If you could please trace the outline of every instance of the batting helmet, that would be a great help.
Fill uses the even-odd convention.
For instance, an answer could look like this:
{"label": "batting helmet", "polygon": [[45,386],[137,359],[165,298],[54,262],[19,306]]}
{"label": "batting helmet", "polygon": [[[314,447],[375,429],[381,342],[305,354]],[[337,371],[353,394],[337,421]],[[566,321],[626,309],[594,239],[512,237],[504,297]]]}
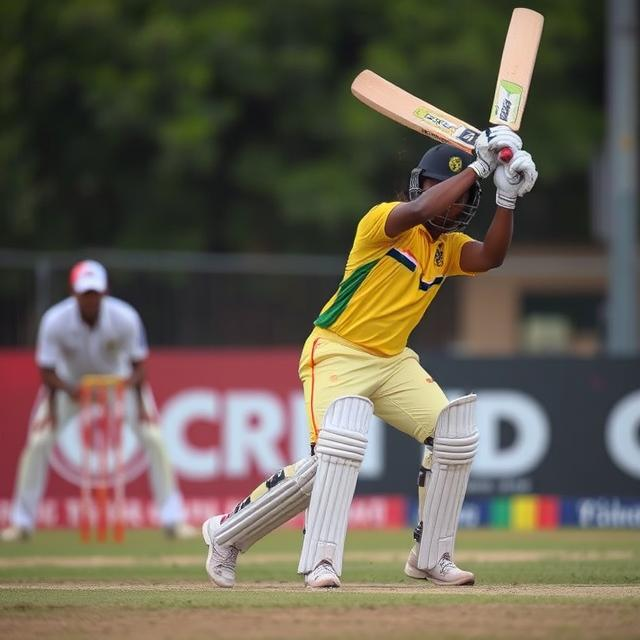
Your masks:
{"label": "batting helmet", "polygon": [[[440,144],[429,149],[423,156],[417,166],[411,172],[409,183],[409,199],[414,201],[423,191],[421,187],[423,178],[429,178],[439,181],[445,180],[458,174],[474,160],[473,156],[450,145]],[[451,207],[442,215],[430,220],[426,223],[441,231],[451,231],[464,229],[476,213],[480,201],[481,189],[480,184],[477,180],[469,191],[469,202],[460,206],[463,208],[455,218],[449,216]]]}

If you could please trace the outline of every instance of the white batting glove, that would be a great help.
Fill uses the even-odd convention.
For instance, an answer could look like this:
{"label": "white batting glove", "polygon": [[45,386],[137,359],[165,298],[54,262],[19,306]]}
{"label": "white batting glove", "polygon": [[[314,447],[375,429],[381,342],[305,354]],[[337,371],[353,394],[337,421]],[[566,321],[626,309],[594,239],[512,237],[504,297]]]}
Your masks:
{"label": "white batting glove", "polygon": [[521,197],[530,191],[533,187],[538,175],[536,168],[531,156],[528,152],[522,150],[518,150],[509,164],[498,166],[494,174],[494,183],[496,187],[496,204],[507,209],[515,209],[517,197]]}
{"label": "white batting glove", "polygon": [[514,157],[507,166],[507,170],[511,175],[512,179],[515,175],[519,176],[519,185],[518,196],[522,197],[526,194],[531,191],[536,182],[538,175],[537,169],[531,155],[523,149],[515,153]]}
{"label": "white batting glove", "polygon": [[486,178],[495,170],[499,163],[498,155],[501,150],[506,147],[510,148],[513,154],[522,148],[522,142],[519,136],[508,128],[506,125],[498,125],[485,130],[479,135],[475,145],[476,160],[469,165],[476,173],[481,178]]}
{"label": "white batting glove", "polygon": [[517,151],[522,150],[522,141],[519,135],[510,129],[505,125],[498,125],[488,129],[489,134],[487,139],[489,140],[488,149],[498,154],[503,148],[509,148],[514,156]]}

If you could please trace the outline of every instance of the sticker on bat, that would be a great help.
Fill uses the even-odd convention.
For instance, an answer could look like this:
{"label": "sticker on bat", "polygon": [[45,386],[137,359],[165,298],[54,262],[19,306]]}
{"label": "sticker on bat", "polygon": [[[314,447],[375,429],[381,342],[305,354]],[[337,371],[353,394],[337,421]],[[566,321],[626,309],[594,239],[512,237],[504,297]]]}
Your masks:
{"label": "sticker on bat", "polygon": [[513,124],[516,120],[523,92],[523,87],[514,83],[502,80],[499,85],[496,102],[494,106],[495,114],[500,120],[506,124]]}
{"label": "sticker on bat", "polygon": [[465,143],[471,145],[469,146],[474,146],[477,139],[480,133],[476,130],[465,128],[462,131],[457,133],[455,137]]}
{"label": "sticker on bat", "polygon": [[454,135],[455,131],[458,129],[459,125],[451,122],[431,112],[426,107],[419,107],[413,112],[416,117],[429,123],[437,128],[447,132],[451,135]]}

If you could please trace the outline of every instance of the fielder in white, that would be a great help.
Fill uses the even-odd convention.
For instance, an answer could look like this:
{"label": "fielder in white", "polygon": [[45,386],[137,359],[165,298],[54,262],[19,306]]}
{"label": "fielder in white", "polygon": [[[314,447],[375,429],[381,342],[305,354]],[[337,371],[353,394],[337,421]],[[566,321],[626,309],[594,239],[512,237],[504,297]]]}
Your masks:
{"label": "fielder in white", "polygon": [[[475,574],[459,568],[454,561],[454,546],[459,517],[478,440],[474,394],[449,401],[406,342],[447,277],[476,275],[501,265],[510,245],[516,201],[532,188],[537,178],[536,167],[517,135],[502,125],[483,131],[476,144],[476,158],[444,143],[429,149],[411,173],[407,200],[379,203],[361,218],[340,288],[322,310],[303,349],[299,371],[304,390],[313,455],[277,472],[228,514],[215,516],[203,523],[203,537],[209,549],[205,568],[215,585],[233,587],[238,554],[297,513],[307,508],[306,531],[298,570],[308,587],[339,587],[348,513],[365,448],[372,413],[427,447],[418,477],[419,520],[404,571],[407,576],[441,585],[473,585]],[[493,175],[496,188],[496,212],[481,242],[462,232],[477,210],[481,192],[480,180]],[[508,166],[499,163],[498,153],[507,146],[514,152]]]}
{"label": "fielder in white", "polygon": [[108,284],[106,269],[95,261],[87,260],[74,265],[70,275],[71,296],[50,308],[43,316],[38,333],[36,361],[40,370],[43,384],[38,393],[31,416],[27,442],[20,458],[11,515],[11,526],[0,532],[0,538],[6,542],[28,538],[35,529],[38,504],[46,487],[50,454],[57,436],[78,413],[81,377],[90,374],[108,374],[123,377],[127,386],[125,397],[125,424],[134,430],[146,452],[150,467],[150,482],[161,524],[169,536],[192,537],[195,530],[184,522],[182,500],[157,422],[157,413],[151,389],[145,380],[145,361],[148,351],[143,324],[137,311],[124,301],[107,295]]}

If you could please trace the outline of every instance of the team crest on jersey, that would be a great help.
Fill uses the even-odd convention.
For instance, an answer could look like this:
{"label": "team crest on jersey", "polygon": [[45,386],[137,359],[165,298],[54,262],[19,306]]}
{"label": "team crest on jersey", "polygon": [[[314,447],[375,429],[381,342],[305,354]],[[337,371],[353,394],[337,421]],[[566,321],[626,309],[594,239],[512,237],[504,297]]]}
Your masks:
{"label": "team crest on jersey", "polygon": [[444,250],[443,243],[439,243],[437,244],[434,258],[434,262],[435,266],[439,267],[443,267],[444,257]]}
{"label": "team crest on jersey", "polygon": [[450,170],[454,173],[460,172],[463,167],[462,163],[462,159],[458,156],[451,156],[449,159],[448,166]]}

